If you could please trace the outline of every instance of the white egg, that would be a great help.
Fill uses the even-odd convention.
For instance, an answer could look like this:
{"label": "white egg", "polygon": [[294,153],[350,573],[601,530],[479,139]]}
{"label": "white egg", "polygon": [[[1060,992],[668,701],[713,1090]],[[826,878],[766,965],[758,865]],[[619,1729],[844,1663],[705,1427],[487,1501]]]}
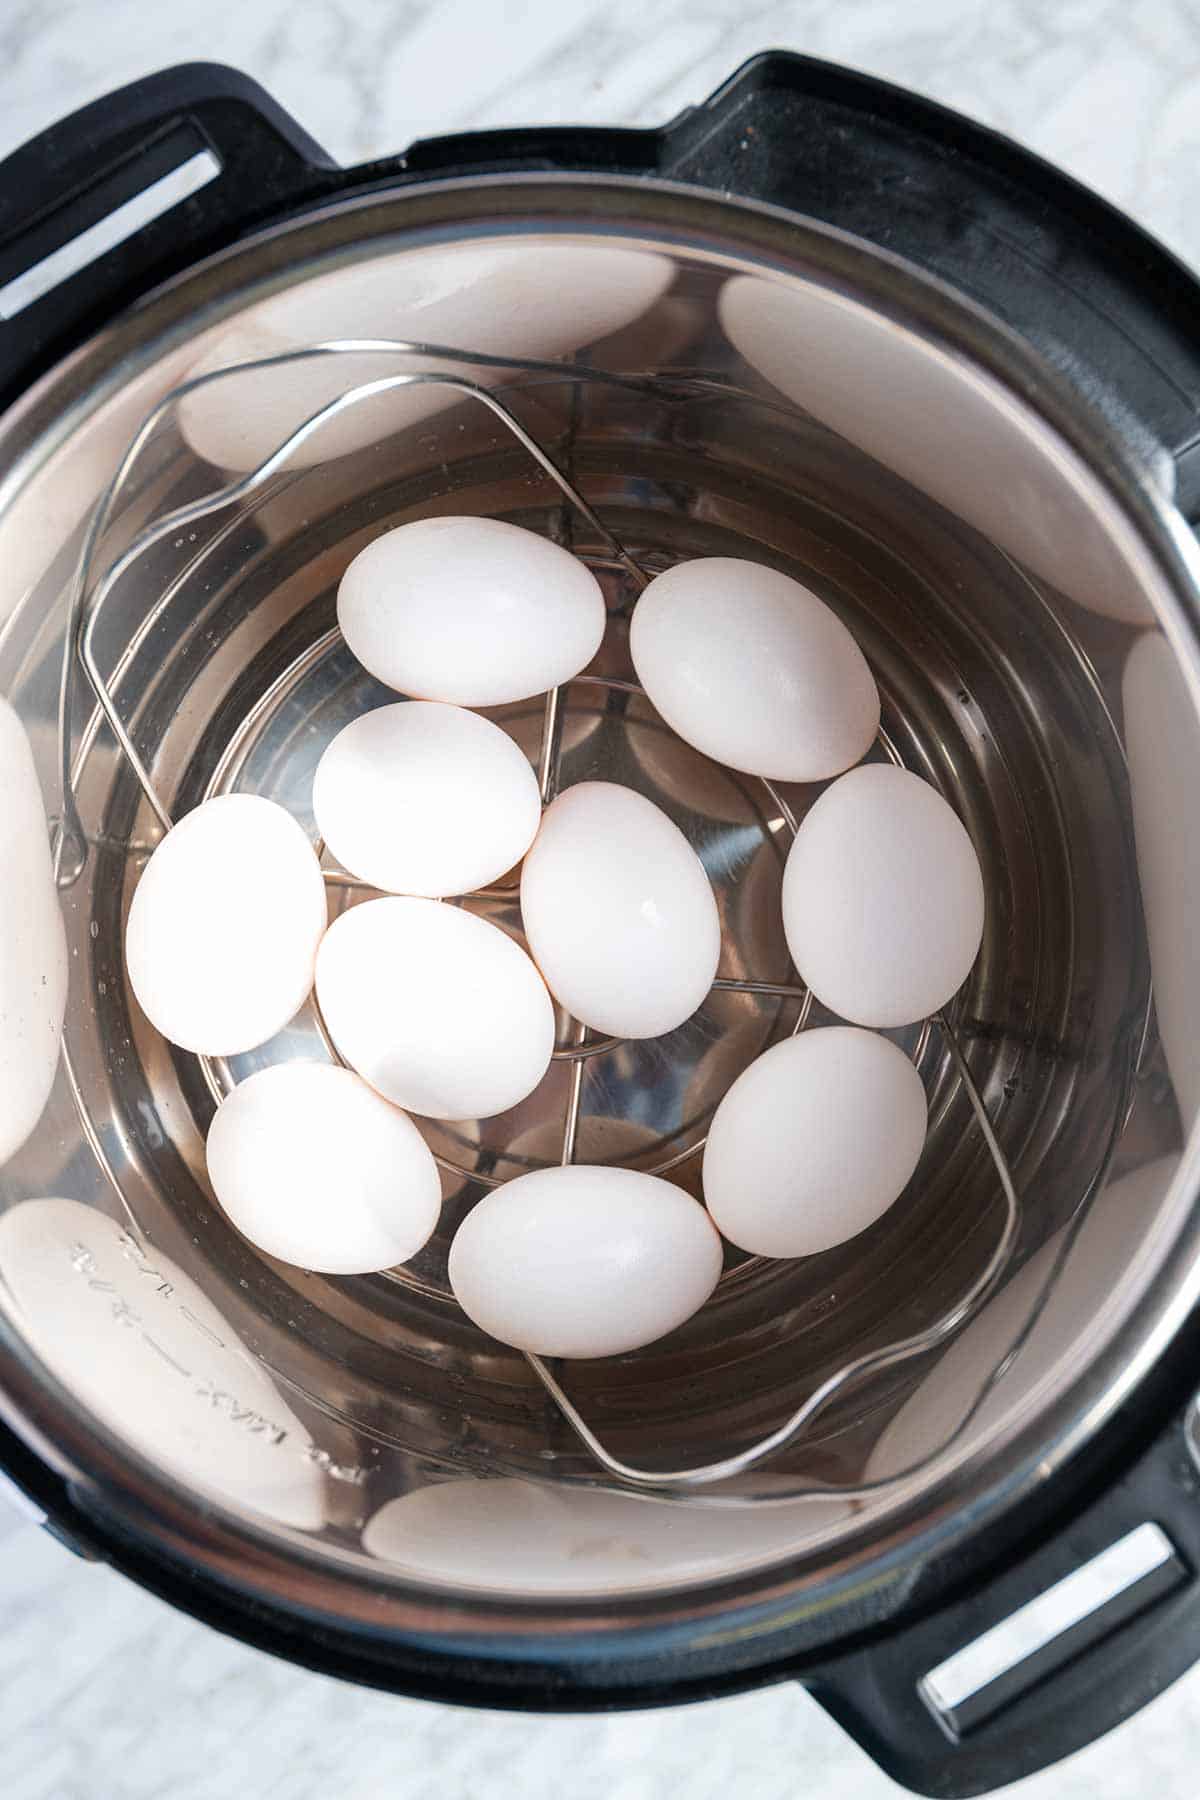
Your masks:
{"label": "white egg", "polygon": [[[271,294],[205,335],[191,377],[334,340],[405,340],[504,356],[552,358],[590,345],[642,317],[669,288],[675,271],[668,257],[604,243],[539,240],[535,248],[501,240],[360,257]],[[207,384],[186,395],[178,407],[184,436],[198,454],[225,468],[247,472],[270,455],[307,417],[356,386],[394,375],[432,370],[497,386],[517,372],[411,353],[359,352],[296,362]],[[308,468],[368,446],[382,437],[460,405],[473,407],[473,421],[495,423],[480,403],[443,384],[411,384],[359,400],[330,419],[292,455],[288,467]]]}
{"label": "white egg", "polygon": [[1186,1131],[1200,1114],[1200,945],[1200,833],[1194,827],[1197,773],[1200,768],[1200,716],[1185,674],[1168,641],[1156,632],[1140,636],[1129,653],[1122,679],[1122,695],[1138,878],[1145,916],[1158,1029]]}
{"label": "white egg", "polygon": [[540,832],[525,860],[521,886],[522,914],[529,946],[553,994],[577,1019],[603,1033],[630,1038],[658,1037],[681,1025],[705,999],[716,974],[721,944],[719,917],[712,888],[699,857],[667,815],[636,791],[608,782],[586,782],[566,790],[545,811]]}
{"label": "white egg", "polygon": [[171,353],[155,355],[144,368],[135,371],[131,358],[123,361],[120,379],[102,401],[98,392],[92,394],[86,418],[76,417],[69,432],[57,434],[54,444],[42,442],[36,468],[24,472],[19,490],[5,496],[0,572],[0,629],[47,576],[56,559],[107,489],[131,441],[155,406],[185,377],[195,349],[191,342]]}
{"label": "white egg", "polygon": [[410,522],[377,538],[356,556],[344,574],[337,597],[338,622],[351,651],[375,678],[412,697],[480,707],[517,701],[545,691],[578,675],[599,649],[606,622],[605,598],[593,573],[568,551],[531,531],[489,518],[439,517]]}
{"label": "white egg", "polygon": [[328,921],[324,881],[313,849],[297,821],[278,804],[253,794],[229,794],[204,802],[174,826],[155,849],[134,893],[126,930],[126,965],[133,992],[150,1022],[170,1041],[187,1050],[215,1056],[237,1055],[264,1042],[290,1021],[311,991],[316,951]]}
{"label": "white egg", "polygon": [[776,570],[738,559],[715,556],[680,564],[653,579],[637,602],[630,627],[630,650],[639,680],[656,709],[682,738],[719,762],[751,774],[789,781],[821,781],[844,771],[866,754],[879,728],[880,702],[877,686],[858,644],[836,614],[805,586]]}
{"label": "white egg", "polygon": [[724,1096],[714,1115],[704,1154],[702,1180],[706,1203],[718,1228],[731,1242],[760,1256],[784,1258],[814,1255],[857,1235],[878,1219],[902,1192],[915,1170],[926,1137],[927,1109],[923,1084],[909,1059],[886,1038],[853,1026],[810,1029],[774,1045],[747,1067]]}
{"label": "white egg", "polygon": [[326,1023],[340,1054],[374,1089],[396,1105],[425,1116],[457,1120],[493,1116],[517,1104],[535,1088],[547,1070],[554,1047],[555,1013],[544,983],[526,953],[498,927],[449,904],[423,898],[389,897],[359,904],[333,922],[317,956],[316,991]]}
{"label": "white egg", "polygon": [[532,1172],[493,1190],[480,1201],[458,1230],[450,1249],[449,1278],[459,1304],[477,1326],[502,1342],[545,1356],[587,1358],[624,1354],[662,1337],[696,1312],[714,1290],[723,1265],[720,1239],[704,1209],[675,1186],[654,1176],[621,1168],[574,1165]]}
{"label": "white egg", "polygon": [[[1019,404],[1012,390],[903,324],[865,297],[856,301],[835,285],[741,274],[724,283],[718,301],[720,323],[745,361],[814,419],[860,450],[1000,546],[1002,550],[1090,611],[1135,623],[1151,623],[1154,615],[1141,573],[1132,567],[1083,473],[1031,408]],[[912,512],[914,502],[897,494],[893,504]]]}
{"label": "white egg", "polygon": [[0,1166],[11,1159],[31,1135],[47,1103],[58,1064],[68,987],[68,959],[64,926],[53,874],[46,815],[29,739],[14,709],[0,697],[0,951]]}
{"label": "white egg", "polygon": [[956,814],[932,786],[911,773],[889,765],[870,765],[851,771],[826,789],[804,818],[787,858],[782,895],[785,936],[798,973],[826,1007],[854,1023],[879,1027],[901,1026],[927,1017],[949,1001],[968,976],[981,945],[985,908],[984,886],[975,847]]}
{"label": "white egg", "polygon": [[827,1499],[763,1505],[754,1500],[713,1508],[560,1482],[551,1484],[504,1477],[467,1476],[424,1486],[387,1501],[363,1527],[362,1544],[367,1553],[425,1579],[509,1593],[588,1593],[607,1596],[682,1581],[726,1576],[736,1568],[760,1566],[796,1551],[852,1514],[853,1504],[832,1493]]}
{"label": "white egg", "polygon": [[[1082,1205],[1082,1216],[1056,1232],[1000,1289],[940,1353],[873,1445],[864,1475],[868,1481],[892,1479],[924,1459],[951,1450],[959,1467],[1002,1426],[1028,1422],[1075,1371],[1088,1363],[1095,1352],[1097,1319],[1107,1312],[1110,1331],[1114,1312],[1130,1302],[1121,1280],[1153,1232],[1180,1159],[1172,1153],[1109,1181]],[[1001,1379],[985,1393],[992,1373],[1019,1342],[1021,1347]]]}
{"label": "white egg", "polygon": [[377,1271],[406,1261],[426,1243],[438,1220],[442,1186],[431,1152],[412,1121],[349,1071],[329,1064],[293,1063],[261,1069],[233,1089],[215,1113],[207,1140],[207,1168],[218,1202],[240,1232],[269,1255],[306,1269],[338,1275]]}
{"label": "white egg", "polygon": [[542,812],[537,778],[523,751],[497,724],[464,708],[431,702],[409,702],[385,706],[354,720],[331,742],[318,765],[312,789],[316,823],[330,850],[350,872],[386,891],[437,898],[465,893],[490,884],[521,860],[537,832]]}

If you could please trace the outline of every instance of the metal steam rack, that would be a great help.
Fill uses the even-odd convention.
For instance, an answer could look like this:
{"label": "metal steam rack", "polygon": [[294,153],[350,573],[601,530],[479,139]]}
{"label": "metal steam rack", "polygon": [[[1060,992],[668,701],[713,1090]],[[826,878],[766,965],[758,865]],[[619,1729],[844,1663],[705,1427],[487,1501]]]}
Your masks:
{"label": "metal steam rack", "polygon": [[[97,629],[107,598],[139,559],[158,542],[227,507],[250,504],[331,419],[392,390],[419,385],[439,385],[490,410],[605,545],[640,592],[648,577],[575,485],[493,391],[464,375],[413,369],[359,383],[315,411],[251,472],[147,525],[110,566],[96,571],[97,551],[143,451],[164,416],[192,391],[240,375],[333,357],[415,357],[566,382],[600,381],[635,391],[663,391],[661,378],[610,374],[576,364],[501,357],[444,346],[388,340],[342,340],[284,352],[199,376],[176,387],[154,407],[131,440],[86,529],[72,588],[59,700],[59,736],[63,806],[53,848],[56,878],[63,889],[80,879],[90,848],[78,810],[77,792],[87,755],[104,720],[162,829],[174,823],[119,713],[110,678],[97,659]],[[1021,1223],[1020,1203],[1008,1165],[954,1030],[944,1012],[927,1021],[914,1056],[918,1058],[931,1030],[941,1034],[994,1165],[1004,1204],[1002,1227],[986,1265],[950,1308],[927,1328],[850,1360],[829,1376],[773,1432],[735,1454],[697,1466],[659,1471],[629,1464],[612,1453],[581,1416],[555,1371],[538,1355],[526,1354],[529,1367],[596,1464],[619,1487],[661,1497],[706,1489],[758,1466],[793,1443],[841,1391],[869,1376],[910,1361],[950,1340],[995,1290],[1011,1259]],[[961,1435],[1023,1346],[1046,1302],[1087,1207],[1081,1206],[1030,1316],[982,1385],[970,1409],[941,1450],[886,1478],[849,1487],[799,1486],[780,1498],[863,1497],[918,1472]],[[571,1067],[559,1158],[564,1166],[575,1159],[585,1063],[619,1042],[575,1028],[553,1056]],[[563,716],[562,689],[546,695],[538,769],[542,802],[547,805],[557,790]],[[804,1029],[812,997],[800,983],[720,979],[713,986],[799,1002],[794,1031]],[[78,755],[71,755],[76,670],[81,666],[98,704]],[[798,823],[784,796],[766,779],[761,783],[788,832],[795,835]],[[199,1057],[205,1080],[217,1104],[228,1087],[211,1058]],[[653,1166],[651,1172],[664,1175],[703,1149],[704,1138]],[[437,1157],[443,1167],[484,1185],[497,1185],[499,1177]],[[586,675],[576,680],[641,696],[643,690],[632,682]],[[689,376],[669,382],[670,391],[711,391],[715,384]],[[342,870],[323,870],[327,883],[353,888],[370,887]],[[149,635],[158,614],[152,607],[124,657]],[[339,1059],[313,996],[315,1020],[330,1057]],[[881,732],[880,745],[891,761],[901,763],[894,744]]]}

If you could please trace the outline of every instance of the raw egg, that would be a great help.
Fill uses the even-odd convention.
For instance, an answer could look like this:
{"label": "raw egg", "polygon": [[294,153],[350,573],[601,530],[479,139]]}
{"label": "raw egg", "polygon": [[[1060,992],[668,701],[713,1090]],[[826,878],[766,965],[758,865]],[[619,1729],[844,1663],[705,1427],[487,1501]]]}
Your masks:
{"label": "raw egg", "polygon": [[459,1304],[477,1326],[502,1342],[540,1355],[587,1358],[624,1354],[665,1335],[696,1312],[714,1290],[722,1268],[721,1240],[703,1208],[673,1185],[654,1176],[621,1168],[574,1165],[531,1172],[492,1191],[479,1202],[458,1230],[449,1253],[449,1278]]}
{"label": "raw egg", "polygon": [[537,831],[542,810],[537,779],[526,756],[500,726],[460,707],[431,702],[409,702],[385,706],[356,719],[334,738],[318,764],[313,787],[313,807],[317,825],[330,850],[350,872],[386,892],[431,897],[462,894],[489,884],[520,861]]}
{"label": "raw egg", "polygon": [[324,882],[314,851],[299,824],[280,805],[256,795],[230,794],[207,800],[175,825],[155,848],[133,896],[126,932],[126,967],[135,996],[149,1020],[165,1037],[187,1051],[227,1057],[253,1048],[274,1035],[294,1016],[312,989],[315,954],[328,920]]}
{"label": "raw egg", "polygon": [[844,771],[864,756],[879,729],[880,699],[874,679],[858,644],[836,614],[808,588],[776,570],[738,559],[717,556],[680,564],[653,579],[635,604],[630,630],[630,649],[637,676],[653,705],[680,737],[720,763],[755,775],[790,781],[821,781]]}
{"label": "raw egg", "polygon": [[902,1192],[917,1165],[925,1139],[928,1112],[923,1084],[909,1059],[886,1038],[851,1026],[810,1029],[774,1045],[749,1065],[729,1089],[715,1112],[704,1153],[702,1181],[706,1204],[721,1233],[741,1248],[762,1256],[783,1258],[814,1255],[857,1235],[881,1216]]}
{"label": "raw egg", "polygon": [[316,965],[316,992],[328,1030],[344,1060],[389,1102],[421,1115],[454,1120],[493,1116],[526,1098],[546,1072],[554,1048],[555,1013],[544,983],[526,953],[498,927],[450,904],[423,898],[389,897],[361,903],[334,921],[321,944]]}
{"label": "raw egg", "polygon": [[785,935],[797,971],[826,1008],[857,1024],[892,1028],[932,1015],[951,998],[969,974],[981,945],[985,908],[983,880],[973,843],[956,814],[931,785],[905,770],[881,763],[856,769],[829,786],[802,821],[786,862],[782,894]]}
{"label": "raw egg", "polygon": [[609,782],[584,782],[565,791],[547,809],[537,838],[525,861],[521,886],[522,913],[529,947],[555,997],[580,1021],[602,1033],[631,1038],[657,1037],[677,1027],[697,1009],[711,988],[720,955],[720,923],[713,889],[698,856],[668,816],[637,791]]}
{"label": "raw egg", "polygon": [[426,1243],[437,1222],[441,1204],[441,1182],[431,1153],[413,1122],[352,1072],[327,1064],[293,1063],[259,1070],[231,1091],[216,1112],[207,1139],[207,1169],[219,1203],[239,1232],[269,1255],[306,1269],[335,1274],[374,1272],[406,1261]]}
{"label": "raw egg", "polygon": [[383,534],[354,557],[341,581],[337,603],[338,622],[351,651],[375,678],[412,697],[480,707],[522,700],[570,680],[584,668],[600,646],[606,620],[605,598],[593,573],[565,549],[534,533],[492,518],[438,517],[414,521]]}

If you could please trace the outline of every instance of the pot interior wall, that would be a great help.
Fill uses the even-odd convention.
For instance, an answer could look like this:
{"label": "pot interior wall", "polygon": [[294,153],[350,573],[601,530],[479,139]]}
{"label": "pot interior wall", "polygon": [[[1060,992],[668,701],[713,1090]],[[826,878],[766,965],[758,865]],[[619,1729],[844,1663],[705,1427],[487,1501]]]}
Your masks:
{"label": "pot interior wall", "polygon": [[[7,1355],[59,1384],[94,1429],[237,1512],[307,1533],[345,1568],[518,1596],[670,1591],[863,1535],[1045,1405],[1131,1304],[1200,1095],[1200,1061],[1189,1040],[1200,974],[1184,922],[1200,868],[1181,831],[1200,760],[1192,680],[1155,624],[1155,601],[1112,509],[1055,437],[987,376],[812,269],[758,270],[735,255],[528,226],[489,241],[371,247],[295,276],[143,366],[135,383],[68,435],[0,518],[0,681],[32,744],[47,815],[60,815],[57,716],[69,587],[85,514],[143,413],[182,377],[333,340],[398,340],[489,355],[492,363],[375,349],[224,375],[164,409],[97,551],[106,565],[154,518],[251,470],[312,412],[360,383],[416,368],[471,375],[495,391],[648,572],[703,554],[745,557],[788,571],[824,597],[854,631],[881,684],[887,753],[940,788],[969,827],[984,869],[989,908],[982,955],[948,1014],[1014,1176],[1022,1210],[1018,1249],[999,1295],[942,1350],[844,1391],[782,1455],[700,1507],[596,1490],[597,1470],[517,1355],[474,1330],[448,1294],[446,1248],[482,1184],[557,1160],[569,1064],[502,1119],[422,1127],[448,1162],[441,1228],[412,1264],[380,1276],[326,1278],[268,1260],[235,1232],[211,1197],[202,1150],[214,1102],[195,1059],[170,1049],[139,1012],[122,973],[122,922],[158,826],[75,669],[70,743],[88,855],[58,896],[70,949],[64,1049],[42,1119],[0,1172],[0,1276]],[[606,588],[610,629],[590,677],[566,691],[560,781],[621,780],[661,805],[697,845],[720,898],[724,975],[787,983],[778,891],[789,832],[770,793],[685,746],[626,684],[633,585],[617,556],[483,404],[443,386],[380,393],[337,414],[256,494],[149,548],[105,602],[96,648],[141,754],[175,817],[215,792],[254,791],[282,801],[311,831],[311,775],[324,746],[351,717],[392,697],[357,666],[333,629],[336,584],[354,553],[389,526],[437,513],[495,515],[557,538],[592,563]],[[931,1101],[928,1146],[906,1194],[870,1231],[820,1257],[776,1263],[732,1252],[715,1298],[688,1324],[635,1356],[565,1367],[568,1391],[611,1448],[633,1462],[677,1468],[751,1445],[851,1358],[919,1332],[947,1312],[986,1263],[1004,1220],[1001,1186],[939,1025],[892,1034],[916,1059]],[[699,1195],[699,1146],[716,1103],[742,1067],[797,1026],[796,1001],[723,990],[668,1039],[621,1044],[586,1061],[578,1157],[645,1169],[678,1158],[670,1177]],[[218,1072],[228,1082],[275,1061],[325,1055],[307,1009],[275,1040]],[[536,758],[544,710],[537,700],[491,714]],[[515,894],[467,904],[520,937]],[[985,1398],[988,1376],[1035,1317],[1019,1357]],[[819,788],[783,791],[800,818]]]}

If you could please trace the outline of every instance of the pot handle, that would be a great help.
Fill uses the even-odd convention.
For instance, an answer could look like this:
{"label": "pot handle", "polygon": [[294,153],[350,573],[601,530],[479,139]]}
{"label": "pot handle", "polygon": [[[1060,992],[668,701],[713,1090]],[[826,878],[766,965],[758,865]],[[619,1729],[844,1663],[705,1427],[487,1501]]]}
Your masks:
{"label": "pot handle", "polygon": [[815,218],[898,255],[981,304],[1059,367],[1149,462],[1163,448],[1175,459],[1178,503],[1190,516],[1200,510],[1200,367],[1194,327],[1199,294],[1193,272],[1126,215],[1064,173],[999,133],[936,103],[868,75],[801,55],[772,50],[750,60],[702,105],[685,112],[659,136],[656,173]]}
{"label": "pot handle", "polygon": [[1094,1741],[1158,1695],[1200,1657],[1200,1456],[1197,1449],[1197,1409],[1194,1400],[1111,1487],[1098,1481],[1099,1497],[1040,1536],[1035,1548],[932,1611],[802,1678],[817,1700],[893,1779],[920,1794],[954,1800],[985,1794],[1046,1767]]}
{"label": "pot handle", "polygon": [[166,70],[120,89],[55,124],[0,162],[0,406],[112,314],[176,272],[256,226],[336,187],[340,173],[326,154],[255,81],[222,65],[197,63]]}

